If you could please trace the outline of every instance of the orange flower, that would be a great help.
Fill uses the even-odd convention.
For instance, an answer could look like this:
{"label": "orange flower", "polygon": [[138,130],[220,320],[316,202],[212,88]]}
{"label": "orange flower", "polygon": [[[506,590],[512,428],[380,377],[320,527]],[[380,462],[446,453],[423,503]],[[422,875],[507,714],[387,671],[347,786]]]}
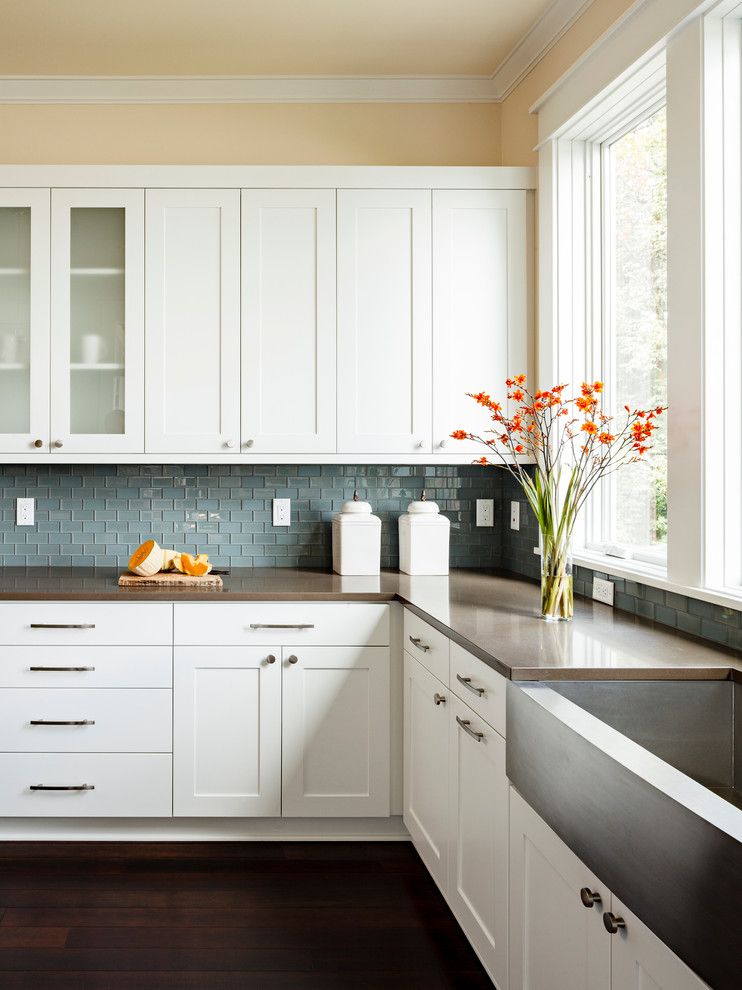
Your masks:
{"label": "orange flower", "polygon": [[468,433],[462,429],[458,429],[453,431],[450,435],[454,439],[459,440],[463,440],[468,438]]}
{"label": "orange flower", "polygon": [[487,458],[483,456],[483,457],[479,458],[474,461],[475,464],[483,465],[487,465],[488,464],[488,460]]}
{"label": "orange flower", "polygon": [[581,430],[589,434],[589,435],[593,435],[598,432],[598,428],[596,424],[592,421],[588,421],[582,425]]}
{"label": "orange flower", "polygon": [[526,375],[524,374],[520,374],[516,376],[515,377],[515,381],[520,385],[524,385],[526,381]]}
{"label": "orange flower", "polygon": [[523,401],[524,397],[524,393],[519,389],[515,389],[512,394],[512,399],[518,402]]}
{"label": "orange flower", "polygon": [[517,444],[514,449],[516,453],[523,453],[525,448],[522,444]]}
{"label": "orange flower", "polygon": [[575,399],[575,404],[578,409],[583,412],[587,412],[593,407],[597,405],[597,401],[594,397],[587,395],[589,396],[580,396]]}
{"label": "orange flower", "polygon": [[603,382],[595,381],[592,386],[594,391],[597,393],[601,393],[604,387]]}
{"label": "orange flower", "polygon": [[584,396],[588,396],[592,394],[593,390],[593,386],[585,382],[581,383],[581,394]]}
{"label": "orange flower", "polygon": [[609,433],[604,431],[598,435],[598,439],[601,444],[607,445],[611,443],[615,440],[615,436]]}

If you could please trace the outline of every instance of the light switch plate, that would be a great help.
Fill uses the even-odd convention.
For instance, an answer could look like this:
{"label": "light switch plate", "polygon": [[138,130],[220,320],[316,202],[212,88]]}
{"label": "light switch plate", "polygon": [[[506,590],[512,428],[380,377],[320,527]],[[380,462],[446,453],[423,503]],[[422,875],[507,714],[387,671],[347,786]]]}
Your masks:
{"label": "light switch plate", "polygon": [[476,499],[476,527],[494,527],[494,499]]}
{"label": "light switch plate", "polygon": [[596,600],[609,605],[613,606],[614,602],[614,584],[610,581],[597,578],[593,578],[593,586],[592,597]]}
{"label": "light switch plate", "polygon": [[517,501],[511,501],[510,528],[513,530],[520,530],[520,503]]}
{"label": "light switch plate", "polygon": [[35,499],[32,497],[16,498],[16,524],[19,526],[30,526],[34,525],[35,509]]}
{"label": "light switch plate", "polygon": [[272,504],[272,520],[274,526],[290,526],[291,518],[291,500],[288,498],[274,498]]}

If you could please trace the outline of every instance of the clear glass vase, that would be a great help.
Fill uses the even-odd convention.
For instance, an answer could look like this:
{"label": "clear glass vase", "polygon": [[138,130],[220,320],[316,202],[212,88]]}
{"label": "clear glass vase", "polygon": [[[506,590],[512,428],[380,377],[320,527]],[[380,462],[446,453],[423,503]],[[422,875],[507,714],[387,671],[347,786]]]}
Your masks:
{"label": "clear glass vase", "polygon": [[557,541],[552,534],[546,534],[542,532],[540,541],[541,551],[541,614],[543,619],[554,622],[571,620],[574,614],[573,575],[571,540],[569,536]]}

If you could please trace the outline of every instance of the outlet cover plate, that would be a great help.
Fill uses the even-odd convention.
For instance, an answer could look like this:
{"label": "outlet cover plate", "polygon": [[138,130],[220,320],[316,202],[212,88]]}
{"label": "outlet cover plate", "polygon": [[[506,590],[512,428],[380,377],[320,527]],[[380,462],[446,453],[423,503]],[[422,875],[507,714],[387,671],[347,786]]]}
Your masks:
{"label": "outlet cover plate", "polygon": [[290,526],[291,520],[291,500],[288,498],[274,498],[272,504],[272,516],[273,526]]}
{"label": "outlet cover plate", "polygon": [[32,497],[16,498],[16,524],[19,526],[30,526],[34,525],[35,507],[35,499]]}
{"label": "outlet cover plate", "polygon": [[510,526],[511,530],[520,530],[520,503],[517,501],[511,501]]}
{"label": "outlet cover plate", "polygon": [[593,578],[593,586],[592,595],[593,599],[611,606],[614,604],[614,584],[610,581],[597,578]]}
{"label": "outlet cover plate", "polygon": [[494,499],[476,499],[476,527],[494,527]]}

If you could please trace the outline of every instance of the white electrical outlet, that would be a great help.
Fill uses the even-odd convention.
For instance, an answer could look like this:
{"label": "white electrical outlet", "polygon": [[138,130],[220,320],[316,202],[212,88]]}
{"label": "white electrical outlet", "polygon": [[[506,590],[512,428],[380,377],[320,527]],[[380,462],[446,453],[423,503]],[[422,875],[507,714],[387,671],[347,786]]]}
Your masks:
{"label": "white electrical outlet", "polygon": [[16,498],[16,524],[19,526],[30,526],[34,525],[35,507],[35,499],[31,497],[29,498]]}
{"label": "white electrical outlet", "polygon": [[272,520],[274,526],[290,526],[291,518],[291,500],[288,498],[274,498],[272,504]]}
{"label": "white electrical outlet", "polygon": [[612,606],[614,602],[614,584],[610,581],[597,578],[593,578],[593,588],[592,595],[593,599]]}
{"label": "white electrical outlet", "polygon": [[490,527],[494,526],[494,499],[476,499],[476,527]]}
{"label": "white electrical outlet", "polygon": [[520,530],[520,503],[517,501],[511,501],[510,526],[511,530]]}

